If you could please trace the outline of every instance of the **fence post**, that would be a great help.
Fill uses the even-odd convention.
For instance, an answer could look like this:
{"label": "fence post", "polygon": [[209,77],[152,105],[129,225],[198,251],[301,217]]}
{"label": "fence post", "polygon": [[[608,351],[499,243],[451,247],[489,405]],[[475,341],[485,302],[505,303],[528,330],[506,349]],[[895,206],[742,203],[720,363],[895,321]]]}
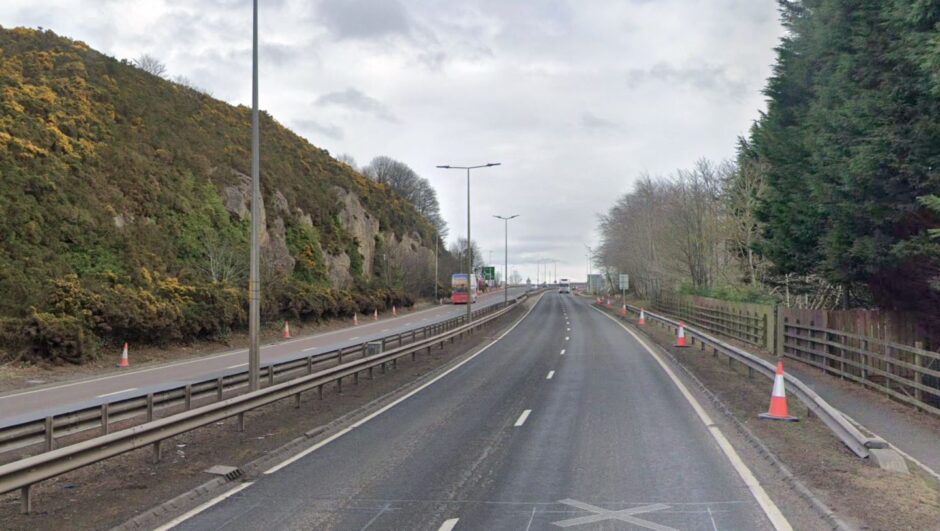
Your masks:
{"label": "fence post", "polygon": [[[914,382],[919,385],[923,383],[923,375],[921,362],[923,361],[919,353],[914,352],[914,363],[917,368],[914,374]],[[915,399],[919,402],[923,402],[923,391],[918,387],[914,388]],[[925,344],[921,341],[914,341],[914,347],[923,350]]]}
{"label": "fence post", "polygon": [[47,416],[45,420],[45,441],[46,451],[50,451],[54,449],[54,422],[53,424],[54,416]]}
{"label": "fence post", "polygon": [[108,420],[109,422],[109,404],[105,403],[101,405],[101,412],[100,410],[102,433],[103,435],[107,435],[109,431]]}

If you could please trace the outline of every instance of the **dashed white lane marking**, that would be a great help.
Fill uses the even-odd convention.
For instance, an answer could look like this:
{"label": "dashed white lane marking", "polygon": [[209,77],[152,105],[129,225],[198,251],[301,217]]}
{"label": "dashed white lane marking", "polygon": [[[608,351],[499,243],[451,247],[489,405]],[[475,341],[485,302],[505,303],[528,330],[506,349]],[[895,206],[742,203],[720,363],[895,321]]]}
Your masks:
{"label": "dashed white lane marking", "polygon": [[570,332],[570,327],[565,329],[567,330],[566,331]]}
{"label": "dashed white lane marking", "polygon": [[533,304],[522,317],[493,341],[434,378],[346,428],[306,449],[265,471],[264,474],[272,474],[335,440],[368,422],[374,418],[389,410],[450,374],[477,357],[501,340],[523,322],[538,304]]}
{"label": "dashed white lane marking", "polygon": [[111,396],[123,393],[137,390],[136,386],[135,388],[129,388],[104,394],[100,395],[97,395],[98,398],[102,398]]}
{"label": "dashed white lane marking", "polygon": [[568,336],[566,336],[565,339],[567,341],[571,338]]}
{"label": "dashed white lane marking", "polygon": [[517,420],[513,426],[518,427],[522,426],[531,412],[531,410],[527,409],[528,410],[524,410]]}
{"label": "dashed white lane marking", "polygon": [[546,377],[547,380],[551,380],[553,377],[555,373],[554,369],[553,371],[549,371]]}
{"label": "dashed white lane marking", "polygon": [[562,349],[560,352],[560,355],[564,355],[566,351],[566,349]]}
{"label": "dashed white lane marking", "polygon": [[737,452],[693,395],[667,364],[644,339],[616,319],[600,310],[592,307],[596,311],[621,327],[639,343],[654,359],[672,381],[679,391],[691,406],[700,420],[712,436],[743,482],[748,488],[767,517],[777,531],[793,531],[791,526],[776,504],[769,496],[756,478],[740,457]]}
{"label": "dashed white lane marking", "polygon": [[311,347],[303,350],[303,352],[308,352],[316,350],[319,347]]}
{"label": "dashed white lane marking", "polygon": [[443,522],[438,531],[452,531],[455,527],[459,520],[459,518],[453,518],[447,520]]}
{"label": "dashed white lane marking", "polygon": [[166,531],[174,527],[200,513],[229,497],[239,492],[252,485],[254,482],[246,482],[231,490],[201,505],[155,529],[155,531]]}
{"label": "dashed white lane marking", "polygon": [[247,361],[246,363],[237,364],[226,367],[226,369],[231,369],[243,367],[248,365]]}
{"label": "dashed white lane marking", "polygon": [[356,340],[360,338],[362,336],[355,336],[351,338],[349,339],[351,340]]}

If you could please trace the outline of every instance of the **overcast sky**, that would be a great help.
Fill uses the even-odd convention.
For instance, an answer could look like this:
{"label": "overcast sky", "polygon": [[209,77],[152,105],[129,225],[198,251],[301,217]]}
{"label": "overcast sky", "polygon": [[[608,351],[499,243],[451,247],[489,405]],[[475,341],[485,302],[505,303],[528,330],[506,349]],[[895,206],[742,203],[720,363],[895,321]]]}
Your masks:
{"label": "overcast sky", "polygon": [[[733,157],[736,138],[746,132],[765,105],[761,94],[782,32],[773,0],[261,0],[261,105],[279,121],[334,155],[349,154],[362,166],[375,155],[387,155],[407,163],[436,187],[452,239],[466,233],[466,181],[461,172],[434,169],[439,164],[468,165],[500,161],[503,166],[477,171],[472,178],[473,236],[484,250],[484,258],[502,265],[503,224],[491,215],[520,214],[510,225],[510,263],[535,281],[535,260],[557,258],[558,277],[585,278],[585,243],[594,245],[596,220],[644,171],[663,175],[703,157],[718,160]],[[247,0],[3,0],[0,4],[0,26],[46,27],[120,59],[152,54],[167,64],[170,76],[182,75],[227,102],[250,104],[251,2]]]}

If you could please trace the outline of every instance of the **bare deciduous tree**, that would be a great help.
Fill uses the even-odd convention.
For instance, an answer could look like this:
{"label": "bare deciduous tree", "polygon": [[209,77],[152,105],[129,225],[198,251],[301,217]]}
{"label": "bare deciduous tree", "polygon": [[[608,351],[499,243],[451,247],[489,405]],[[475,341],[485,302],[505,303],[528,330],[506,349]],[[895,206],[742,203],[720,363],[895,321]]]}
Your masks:
{"label": "bare deciduous tree", "polygon": [[156,58],[148,54],[143,54],[132,62],[138,68],[158,77],[163,77],[167,71],[165,64],[164,64]]}

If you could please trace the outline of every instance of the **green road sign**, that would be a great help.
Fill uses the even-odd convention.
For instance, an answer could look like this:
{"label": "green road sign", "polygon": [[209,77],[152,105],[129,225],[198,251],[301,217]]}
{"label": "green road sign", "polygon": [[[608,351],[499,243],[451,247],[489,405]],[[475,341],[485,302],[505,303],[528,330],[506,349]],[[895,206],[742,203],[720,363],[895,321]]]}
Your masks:
{"label": "green road sign", "polygon": [[486,280],[496,280],[495,266],[485,266],[482,268],[483,278]]}

